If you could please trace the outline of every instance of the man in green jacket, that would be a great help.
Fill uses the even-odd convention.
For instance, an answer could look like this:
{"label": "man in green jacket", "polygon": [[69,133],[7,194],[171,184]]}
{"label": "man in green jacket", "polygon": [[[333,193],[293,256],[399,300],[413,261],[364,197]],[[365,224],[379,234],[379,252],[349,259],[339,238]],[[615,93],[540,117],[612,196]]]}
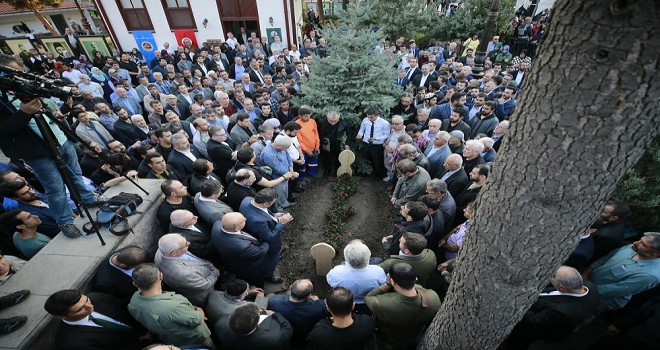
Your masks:
{"label": "man in green jacket", "polygon": [[425,289],[415,284],[416,278],[415,270],[410,264],[402,262],[396,262],[390,268],[386,283],[373,289],[365,298],[365,302],[376,318],[376,322],[378,330],[376,334],[379,348],[384,349],[401,348],[417,344],[424,330],[440,308],[440,299],[434,291]]}
{"label": "man in green jacket", "polygon": [[186,298],[173,292],[163,292],[161,287],[163,278],[162,274],[155,265],[150,263],[138,266],[133,272],[132,278],[134,283],[139,289],[133,296],[128,306],[128,310],[133,317],[163,342],[179,347],[187,345],[197,345],[202,344],[210,348],[214,348],[210,335],[210,330],[204,322],[205,318],[204,312],[201,308],[193,306]]}
{"label": "man in green jacket", "polygon": [[422,287],[428,288],[429,278],[433,274],[437,267],[437,261],[434,253],[431,249],[426,249],[427,241],[423,235],[411,232],[407,232],[402,235],[399,245],[400,254],[396,255],[389,256],[391,257],[378,265],[387,273],[389,273],[392,265],[398,262],[404,262],[410,264],[416,273],[418,282]]}

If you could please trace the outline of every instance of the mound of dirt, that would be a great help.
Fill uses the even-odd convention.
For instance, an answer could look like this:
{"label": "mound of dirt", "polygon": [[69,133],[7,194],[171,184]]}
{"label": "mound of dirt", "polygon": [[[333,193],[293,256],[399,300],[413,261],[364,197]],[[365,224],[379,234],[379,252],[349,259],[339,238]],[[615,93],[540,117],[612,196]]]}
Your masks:
{"label": "mound of dirt", "polygon": [[[295,220],[288,224],[282,236],[284,242],[289,248],[279,265],[279,273],[290,283],[297,279],[308,278],[314,283],[316,295],[324,297],[329,288],[324,276],[316,276],[314,260],[309,253],[310,248],[317,243],[322,242],[322,230],[326,222],[324,213],[331,205],[333,193],[331,186],[331,179],[327,177],[311,179],[305,192],[297,195],[297,205],[291,212]],[[372,256],[384,256],[381,241],[382,237],[390,234],[394,229],[392,212],[388,194],[386,192],[386,183],[379,179],[371,177],[353,177],[357,184],[357,193],[350,197],[349,204],[356,208],[356,214],[347,221],[345,228],[344,243],[354,239],[362,239],[368,245],[372,252]],[[343,244],[338,250],[337,255],[333,261],[334,265],[339,264],[342,259]]]}

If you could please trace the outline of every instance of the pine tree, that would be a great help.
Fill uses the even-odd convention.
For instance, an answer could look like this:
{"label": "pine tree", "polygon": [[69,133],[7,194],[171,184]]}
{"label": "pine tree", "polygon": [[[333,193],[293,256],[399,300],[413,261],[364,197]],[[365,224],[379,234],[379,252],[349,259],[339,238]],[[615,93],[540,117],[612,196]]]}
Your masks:
{"label": "pine tree", "polygon": [[427,7],[427,0],[369,0],[371,7],[369,14],[369,25],[381,29],[384,37],[388,38],[393,41],[402,36],[408,39],[414,38],[419,39],[426,37],[426,33],[432,26],[437,17],[436,7]]}
{"label": "pine tree", "polygon": [[[314,57],[310,70],[309,79],[301,84],[300,94],[292,101],[297,105],[308,105],[312,107],[316,115],[322,117],[331,111],[338,111],[349,126],[349,141],[354,139],[367,109],[373,106],[378,108],[384,118],[401,96],[401,88],[394,83],[397,73],[387,56],[375,51],[382,37],[382,32],[365,29],[361,24],[367,19],[370,8],[367,3],[358,5],[351,3],[348,11],[338,10],[338,20],[332,24],[328,30],[323,32],[328,44],[328,57],[324,58]],[[360,141],[352,148],[358,158],[355,163],[358,173],[370,173],[371,169],[359,155]]]}
{"label": "pine tree", "polygon": [[[457,11],[449,17],[440,19],[432,29],[430,33],[431,37],[442,40],[455,40],[453,39],[465,40],[473,34],[482,34],[485,28],[490,7],[491,0],[471,0],[465,3],[465,8]],[[514,7],[515,1],[511,0],[501,0],[500,7],[493,35],[507,36],[509,26],[514,15]],[[482,40],[489,40],[492,38],[479,38]]]}

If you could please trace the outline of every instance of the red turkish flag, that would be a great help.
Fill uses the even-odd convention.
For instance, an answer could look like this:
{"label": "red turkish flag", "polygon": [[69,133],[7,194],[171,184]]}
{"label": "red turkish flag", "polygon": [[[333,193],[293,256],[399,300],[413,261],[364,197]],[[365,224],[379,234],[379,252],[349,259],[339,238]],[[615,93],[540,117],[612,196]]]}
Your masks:
{"label": "red turkish flag", "polygon": [[177,40],[177,44],[180,46],[188,47],[192,50],[196,50],[199,46],[197,42],[195,32],[191,28],[186,30],[174,30],[174,33]]}

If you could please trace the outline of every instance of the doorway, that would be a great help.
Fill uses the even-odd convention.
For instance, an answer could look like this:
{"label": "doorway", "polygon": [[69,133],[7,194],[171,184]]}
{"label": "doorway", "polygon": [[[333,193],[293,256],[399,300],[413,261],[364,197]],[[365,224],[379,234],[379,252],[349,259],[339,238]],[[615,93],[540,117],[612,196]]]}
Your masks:
{"label": "doorway", "polygon": [[227,32],[232,32],[236,38],[240,35],[240,27],[242,26],[246,28],[246,33],[249,38],[251,32],[256,32],[259,39],[261,36],[259,29],[259,24],[257,20],[240,20],[238,21],[222,21],[223,32],[225,33],[225,37]]}
{"label": "doorway", "polygon": [[65,32],[65,29],[69,26],[64,17],[62,14],[56,14],[54,15],[50,15],[50,17],[54,25],[62,36]]}

